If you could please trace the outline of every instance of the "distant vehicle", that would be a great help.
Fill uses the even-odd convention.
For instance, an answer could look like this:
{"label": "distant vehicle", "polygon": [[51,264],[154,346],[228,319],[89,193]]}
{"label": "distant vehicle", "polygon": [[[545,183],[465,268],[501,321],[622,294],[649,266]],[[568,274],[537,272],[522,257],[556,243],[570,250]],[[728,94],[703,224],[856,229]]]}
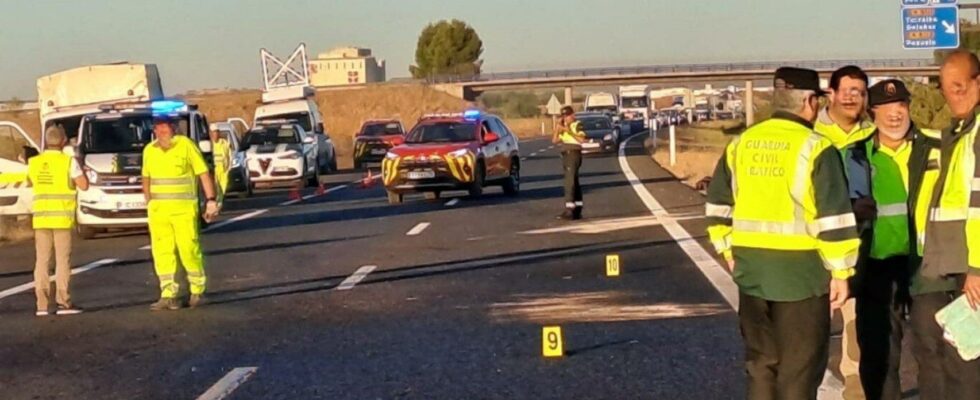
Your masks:
{"label": "distant vehicle", "polygon": [[368,120],[362,124],[361,129],[355,134],[354,141],[354,169],[361,169],[365,164],[382,162],[389,149],[399,145],[404,142],[405,131],[401,122],[397,120]]}
{"label": "distant vehicle", "polygon": [[469,110],[463,113],[433,114],[423,116],[414,128],[406,135],[404,143],[391,149],[386,155],[382,165],[382,178],[391,204],[402,204],[404,193],[423,192],[428,199],[438,199],[444,190],[465,189],[474,197],[482,195],[485,186],[500,185],[507,195],[517,195],[520,187],[520,159],[517,138],[498,117],[475,110]]}
{"label": "distant vehicle", "polygon": [[620,138],[620,130],[607,115],[591,113],[577,113],[576,118],[587,137],[587,141],[581,145],[583,153],[602,152],[616,151]]}
{"label": "distant vehicle", "polygon": [[585,100],[584,109],[585,111],[606,113],[610,115],[619,115],[619,103],[616,95],[604,92],[597,92],[587,95]]}
{"label": "distant vehicle", "polygon": [[227,171],[228,177],[228,183],[226,195],[234,193],[240,198],[245,198],[252,195],[252,189],[251,180],[246,165],[246,153],[242,147],[238,132],[234,123],[228,122],[211,123],[210,130],[219,132],[228,139],[231,151],[231,157],[229,170]]}
{"label": "distant vehicle", "polygon": [[649,128],[650,124],[650,118],[652,114],[653,108],[649,98],[651,88],[647,85],[620,86],[620,112],[624,115],[624,120],[633,121],[633,130],[636,131]]}
{"label": "distant vehicle", "polygon": [[310,186],[318,185],[320,176],[314,147],[315,139],[312,133],[307,133],[302,126],[293,122],[281,121],[275,124],[270,121],[255,127],[246,134],[243,141],[247,167],[251,183],[255,189],[276,188],[291,188],[302,187],[304,183]]}

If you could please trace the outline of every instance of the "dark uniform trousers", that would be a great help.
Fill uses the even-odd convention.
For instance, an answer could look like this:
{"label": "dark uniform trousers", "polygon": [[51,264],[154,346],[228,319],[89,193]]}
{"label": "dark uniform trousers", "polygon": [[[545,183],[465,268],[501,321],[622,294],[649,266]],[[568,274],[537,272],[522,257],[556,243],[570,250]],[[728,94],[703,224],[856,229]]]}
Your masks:
{"label": "dark uniform trousers", "polygon": [[583,198],[582,191],[579,180],[579,171],[582,164],[582,155],[581,148],[577,146],[565,144],[562,149],[562,158],[564,174],[564,199],[567,209],[580,216],[582,211]]}
{"label": "dark uniform trousers", "polygon": [[745,363],[748,376],[748,400],[790,400],[815,399],[828,362],[828,341],[830,329],[830,315],[829,294],[793,302],[775,302],[752,296],[740,292],[739,301],[740,327],[745,346]]}
{"label": "dark uniform trousers", "polygon": [[955,348],[944,341],[942,331],[935,319],[936,313],[961,294],[956,292],[937,292],[913,296],[910,309],[910,316],[913,352],[919,367],[918,383],[921,400],[969,400],[980,399],[980,359],[967,362],[960,358]]}
{"label": "dark uniform trousers", "polygon": [[904,311],[908,301],[908,290],[909,286],[907,257],[899,256],[882,260],[868,259],[860,281],[860,287],[856,289],[856,318],[857,338],[861,353],[860,376],[865,395],[868,400],[890,399],[899,400],[902,396],[899,370],[900,366]]}

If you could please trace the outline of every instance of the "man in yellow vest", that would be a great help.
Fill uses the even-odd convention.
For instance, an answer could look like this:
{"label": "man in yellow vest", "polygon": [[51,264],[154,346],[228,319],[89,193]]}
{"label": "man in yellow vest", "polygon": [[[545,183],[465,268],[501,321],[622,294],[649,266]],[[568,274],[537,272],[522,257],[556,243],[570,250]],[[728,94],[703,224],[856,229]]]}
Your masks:
{"label": "man in yellow vest", "polygon": [[144,195],[148,202],[148,219],[155,270],[160,281],[161,299],[151,305],[151,310],[177,310],[183,305],[177,301],[179,285],[175,279],[178,257],[185,270],[190,290],[189,306],[193,308],[203,303],[206,284],[206,278],[199,235],[198,181],[204,191],[207,203],[204,218],[207,222],[216,217],[218,209],[213,181],[206,163],[196,143],[188,137],[176,134],[176,129],[172,121],[166,116],[154,117],[154,130],[155,140],[144,148],[142,171]]}
{"label": "man in yellow vest", "polygon": [[224,132],[217,130],[211,130],[210,135],[213,151],[213,158],[218,195],[218,205],[223,204],[224,197],[227,190],[229,178],[228,173],[230,168],[231,152],[229,140],[225,136]]}
{"label": "man in yellow vest", "polygon": [[843,162],[831,141],[812,131],[822,92],[817,71],[794,68],[779,68],[775,74],[773,98],[774,117],[750,128],[729,144],[718,163],[708,190],[706,209],[710,238],[716,249],[728,262],[739,290],[739,319],[745,347],[748,399],[815,399],[827,364],[831,310],[839,308],[849,296],[848,279],[853,275],[859,244],[855,221],[847,194]]}
{"label": "man in yellow vest", "polygon": [[851,149],[846,164],[852,181],[865,181],[871,184],[863,191],[874,202],[871,215],[857,215],[859,225],[869,226],[861,233],[862,241],[857,280],[852,286],[856,305],[856,322],[858,341],[862,357],[860,364],[860,379],[867,399],[901,399],[900,367],[904,329],[904,312],[909,302],[909,257],[913,250],[910,229],[909,196],[910,188],[921,189],[928,165],[927,158],[930,152],[938,153],[938,131],[920,130],[912,124],[909,109],[911,95],[902,80],[884,80],[869,88],[869,112],[877,129],[872,136],[855,144]]}
{"label": "man in yellow vest", "polygon": [[[845,66],[833,72],[830,79],[829,103],[820,113],[815,124],[815,130],[832,142],[842,155],[842,159],[846,160],[849,147],[869,137],[875,129],[874,125],[864,117],[867,100],[868,77],[862,69],[856,66]],[[851,299],[847,301],[841,310],[844,326],[841,340],[842,344],[842,357],[839,367],[844,379],[844,386],[843,396],[845,400],[859,400],[864,399],[859,372],[860,352],[857,339],[855,300]],[[862,177],[850,177],[851,196],[856,213],[869,216],[874,214],[873,203],[866,188],[870,183]],[[853,282],[860,281],[859,276]]]}
{"label": "man in yellow vest", "polygon": [[28,161],[28,178],[33,187],[33,227],[35,231],[36,261],[34,275],[35,291],[37,299],[36,316],[50,316],[51,287],[49,273],[50,264],[53,252],[56,260],[55,277],[57,315],[80,314],[81,309],[73,305],[70,294],[72,231],[75,223],[76,203],[76,189],[88,190],[88,182],[75,158],[61,152],[68,139],[62,126],[53,125],[45,131],[45,150]]}
{"label": "man in yellow vest", "polygon": [[564,191],[565,211],[557,218],[567,220],[578,220],[582,218],[583,196],[579,180],[579,170],[582,164],[582,151],[581,144],[587,139],[587,135],[582,131],[575,117],[572,107],[566,106],[561,109],[561,117],[553,135],[552,142],[563,146],[561,151],[564,175]]}
{"label": "man in yellow vest", "polygon": [[[937,284],[936,290],[913,297],[910,313],[911,325],[914,337],[913,347],[920,364],[934,369],[925,378],[920,367],[920,387],[929,390],[929,397],[923,394],[922,399],[980,399],[980,359],[967,362],[959,357],[956,349],[943,340],[943,332],[935,322],[935,314],[962,293],[974,308],[980,308],[980,141],[977,137],[980,129],[980,62],[975,54],[965,51],[956,51],[946,57],[940,71],[941,89],[954,119],[949,127],[942,132],[939,169],[931,188],[927,209],[917,205],[916,234],[922,241],[922,262],[918,272],[924,280],[930,280]],[[920,203],[926,200],[918,196]]]}

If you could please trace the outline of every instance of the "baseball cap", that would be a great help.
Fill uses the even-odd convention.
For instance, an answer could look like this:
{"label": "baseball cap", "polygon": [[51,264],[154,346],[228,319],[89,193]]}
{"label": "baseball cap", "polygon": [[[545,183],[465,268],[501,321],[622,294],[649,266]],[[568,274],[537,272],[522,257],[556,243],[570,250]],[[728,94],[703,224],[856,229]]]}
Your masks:
{"label": "baseball cap", "polygon": [[877,83],[868,89],[869,107],[901,101],[909,102],[911,98],[911,94],[902,80],[893,79],[889,79]]}

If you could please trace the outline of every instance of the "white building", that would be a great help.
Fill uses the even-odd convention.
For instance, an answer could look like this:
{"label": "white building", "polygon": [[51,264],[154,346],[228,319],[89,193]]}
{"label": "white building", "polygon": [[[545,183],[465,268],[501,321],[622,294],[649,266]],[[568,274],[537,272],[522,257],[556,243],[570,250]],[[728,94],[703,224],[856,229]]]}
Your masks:
{"label": "white building", "polygon": [[311,84],[316,87],[351,85],[379,82],[385,82],[386,76],[385,61],[376,59],[371,53],[370,49],[354,47],[343,47],[334,49],[328,52],[319,54],[315,59],[309,61],[309,68]]}

